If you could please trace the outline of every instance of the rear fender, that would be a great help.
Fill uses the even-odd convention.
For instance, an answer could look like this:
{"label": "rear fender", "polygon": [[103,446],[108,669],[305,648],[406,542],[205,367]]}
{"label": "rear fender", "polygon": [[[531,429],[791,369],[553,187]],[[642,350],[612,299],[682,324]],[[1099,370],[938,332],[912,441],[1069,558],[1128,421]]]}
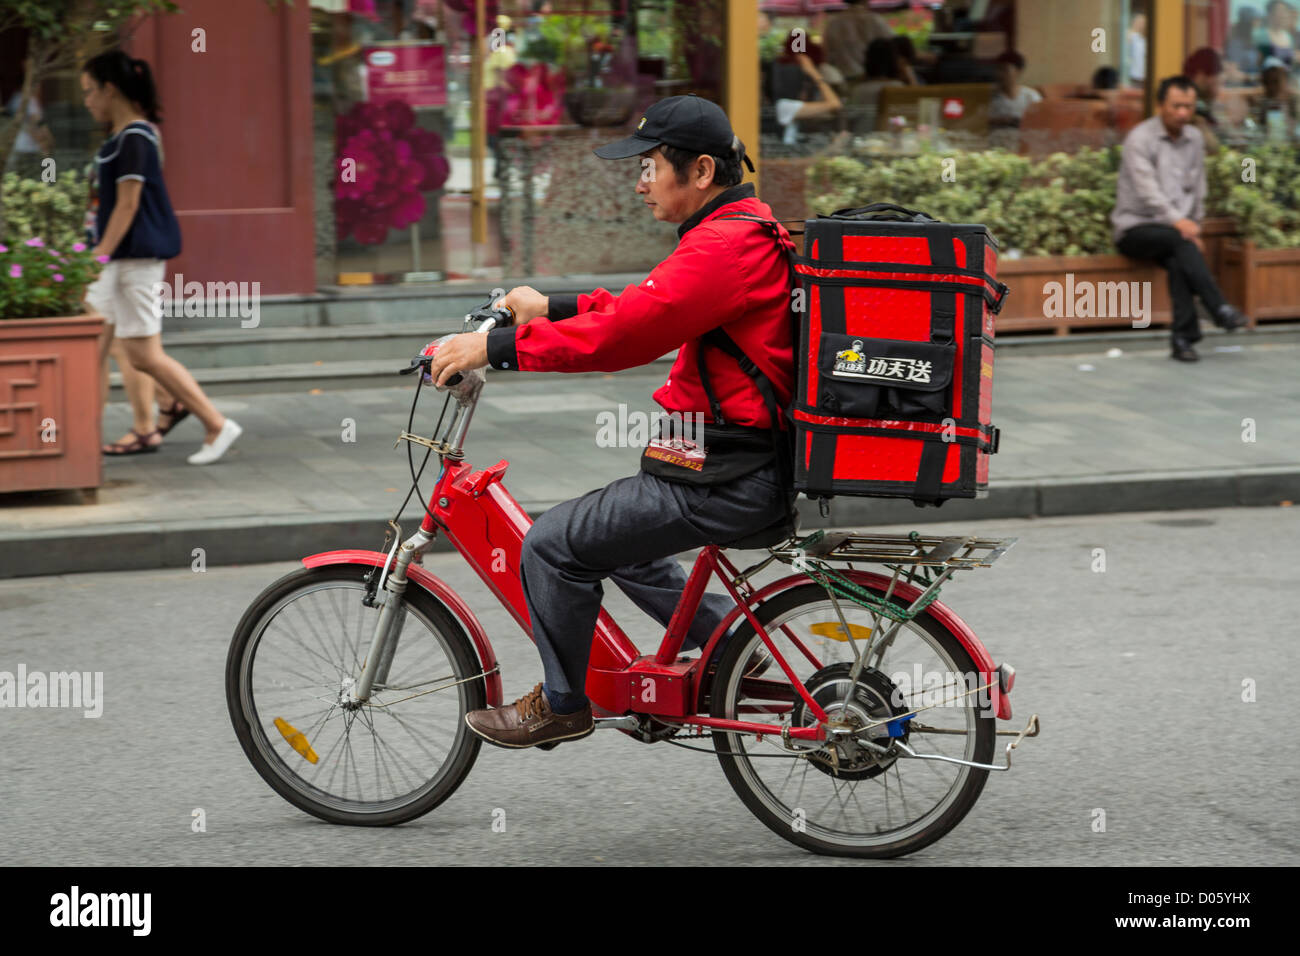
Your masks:
{"label": "rear fender", "polygon": [[[488,707],[496,707],[502,705],[502,685],[496,656],[485,631],[474,614],[459,596],[442,580],[417,564],[410,564],[407,569],[408,580],[432,596],[463,626],[473,642],[483,671],[490,672],[484,681]],[[341,550],[315,554],[302,559],[303,565],[309,568],[346,564],[381,567],[386,563],[387,555],[381,552],[362,550]]]}
{"label": "rear fender", "polygon": [[[997,669],[991,655],[969,626],[949,608],[938,600],[926,608],[932,615],[969,653],[977,668],[981,684],[989,684],[989,702],[998,719],[1011,719],[1012,713],[1008,693],[1002,690]],[[805,575],[795,574],[772,582],[754,594],[748,602],[749,607],[756,610],[759,606],[791,588],[814,582]],[[891,577],[864,571],[845,569],[839,572],[855,583],[883,594],[889,587]],[[719,625],[702,652],[701,659],[707,661],[711,659],[716,646],[742,613],[740,607],[732,609]],[[900,580],[895,584],[893,595],[909,603],[922,594],[922,589]],[[706,690],[705,682],[701,681],[698,688],[696,705],[701,708]]]}

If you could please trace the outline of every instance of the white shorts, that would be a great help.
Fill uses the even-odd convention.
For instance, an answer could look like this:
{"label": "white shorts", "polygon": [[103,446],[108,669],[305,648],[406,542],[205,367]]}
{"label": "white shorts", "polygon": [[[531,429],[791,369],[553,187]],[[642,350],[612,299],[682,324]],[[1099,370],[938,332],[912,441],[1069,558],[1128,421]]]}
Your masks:
{"label": "white shorts", "polygon": [[166,262],[161,259],[118,259],[106,264],[100,276],[86,289],[85,298],[90,307],[104,316],[107,322],[115,326],[115,335],[120,338],[139,338],[161,334],[162,302],[155,289],[165,280]]}

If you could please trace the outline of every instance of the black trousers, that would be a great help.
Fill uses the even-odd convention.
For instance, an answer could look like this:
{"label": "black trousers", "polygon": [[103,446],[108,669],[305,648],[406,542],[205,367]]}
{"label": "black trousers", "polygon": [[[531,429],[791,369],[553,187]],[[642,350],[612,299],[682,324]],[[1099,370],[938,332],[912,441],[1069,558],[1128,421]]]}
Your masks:
{"label": "black trousers", "polygon": [[[569,712],[585,706],[586,673],[603,594],[602,579],[609,578],[642,610],[667,627],[688,578],[673,555],[708,544],[731,542],[768,527],[789,511],[791,500],[782,489],[776,465],[767,465],[752,473],[717,486],[695,486],[673,483],[641,471],[548,509],[529,529],[523,541],[520,562],[521,580],[532,625],[533,637],[543,660],[545,693],[556,712]],[[706,592],[688,633],[684,648],[702,647],[735,603],[727,595]]]}
{"label": "black trousers", "polygon": [[1215,317],[1225,301],[1199,249],[1193,241],[1184,238],[1174,226],[1152,224],[1133,227],[1122,234],[1116,244],[1121,253],[1132,258],[1156,261],[1166,270],[1172,304],[1172,338],[1175,345],[1191,345],[1202,338],[1193,297],[1197,297]]}

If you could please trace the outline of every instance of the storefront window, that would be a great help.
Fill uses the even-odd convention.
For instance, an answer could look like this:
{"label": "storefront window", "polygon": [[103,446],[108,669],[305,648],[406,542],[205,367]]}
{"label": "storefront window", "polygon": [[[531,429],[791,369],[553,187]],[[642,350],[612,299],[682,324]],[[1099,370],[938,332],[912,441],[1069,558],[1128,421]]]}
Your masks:
{"label": "storefront window", "polygon": [[[942,218],[964,222],[978,215],[1012,243],[1009,254],[1077,254],[1111,249],[1108,217],[1116,158],[1108,152],[1144,117],[1145,75],[1149,58],[1146,0],[1097,0],[1082,4],[1039,0],[867,0],[823,4],[759,0],[763,162],[759,189],[780,217],[797,218],[875,201],[905,201]],[[1061,229],[1057,218],[1070,190],[1069,207],[1086,211],[1072,230]]]}
{"label": "storefront window", "polygon": [[[635,165],[601,162],[592,147],[627,134],[648,104],[664,96],[690,92],[721,99],[723,0],[525,0],[486,3],[486,36],[476,37],[475,0],[313,0],[313,46],[315,69],[318,279],[322,284],[433,281],[441,278],[496,277],[646,270],[672,248],[673,230],[647,220],[634,192]],[[486,119],[484,149],[475,151],[471,95],[477,49],[481,58]],[[476,167],[481,173],[481,200],[487,208],[487,241],[474,241]]]}
{"label": "storefront window", "polygon": [[1145,3],[1134,0],[1107,0],[1086,4],[1045,3],[1026,0],[861,0],[841,9],[789,15],[789,10],[846,5],[779,2],[760,2],[760,48],[763,100],[763,155],[770,158],[844,154],[897,154],[926,146],[975,150],[992,148],[1032,155],[1116,143],[1142,116],[1143,80],[1147,56]]}
{"label": "storefront window", "polygon": [[1300,72],[1300,30],[1300,4],[1294,0],[1190,0],[1185,5],[1185,60],[1183,69],[1198,85],[1198,124],[1212,141],[1228,146],[1247,147],[1263,142],[1294,143],[1300,140],[1300,97],[1296,96]]}

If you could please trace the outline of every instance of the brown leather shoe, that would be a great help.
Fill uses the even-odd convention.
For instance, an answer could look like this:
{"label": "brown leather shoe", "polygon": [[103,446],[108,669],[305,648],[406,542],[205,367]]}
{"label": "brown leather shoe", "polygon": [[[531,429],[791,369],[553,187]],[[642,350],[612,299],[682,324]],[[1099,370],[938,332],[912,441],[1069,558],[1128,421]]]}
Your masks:
{"label": "brown leather shoe", "polygon": [[495,745],[507,748],[518,749],[548,744],[552,747],[564,740],[580,739],[589,735],[594,731],[593,713],[589,702],[583,710],[569,714],[554,714],[544,693],[542,684],[538,683],[530,693],[513,703],[496,708],[471,711],[465,715],[466,724],[482,738]]}

